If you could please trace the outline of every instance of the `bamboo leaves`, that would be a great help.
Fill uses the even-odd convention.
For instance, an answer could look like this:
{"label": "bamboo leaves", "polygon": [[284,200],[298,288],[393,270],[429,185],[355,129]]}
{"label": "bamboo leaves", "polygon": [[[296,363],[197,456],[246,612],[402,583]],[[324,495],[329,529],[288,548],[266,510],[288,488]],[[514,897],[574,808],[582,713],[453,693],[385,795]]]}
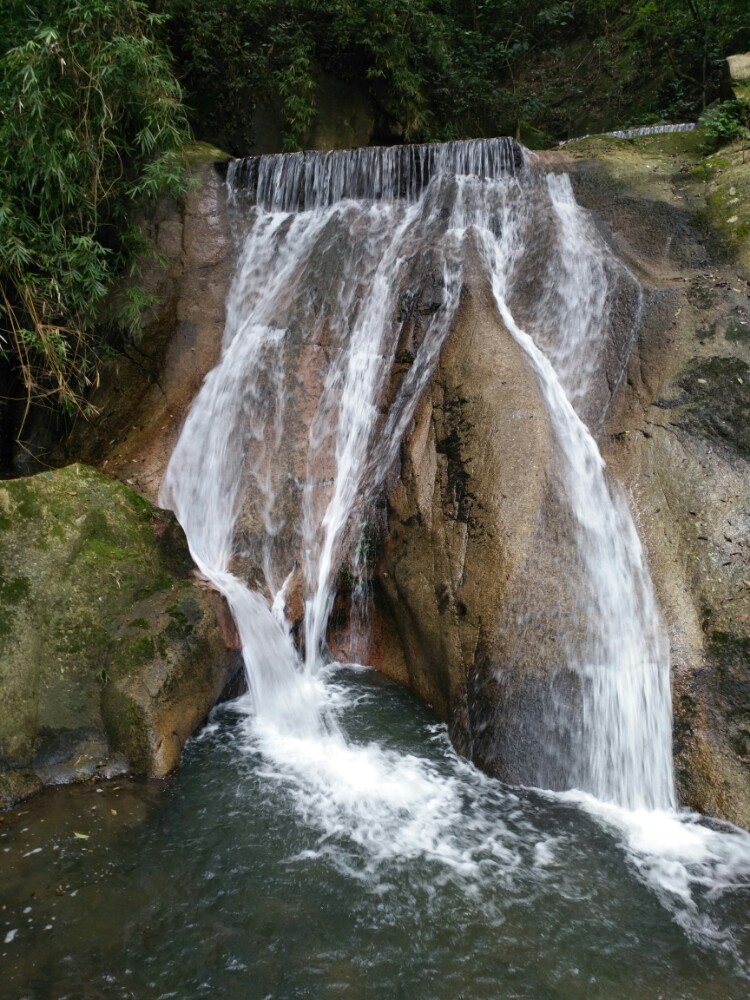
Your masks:
{"label": "bamboo leaves", "polygon": [[32,400],[51,399],[68,409],[81,409],[82,395],[94,376],[103,336],[100,321],[102,303],[115,278],[129,265],[137,240],[127,230],[128,211],[135,201],[181,191],[184,182],[176,153],[189,134],[179,85],[173,74],[169,55],[153,35],[162,20],[136,0],[48,0],[32,9],[22,0],[11,0],[0,20],[0,113],[0,364],[13,371],[27,406]]}

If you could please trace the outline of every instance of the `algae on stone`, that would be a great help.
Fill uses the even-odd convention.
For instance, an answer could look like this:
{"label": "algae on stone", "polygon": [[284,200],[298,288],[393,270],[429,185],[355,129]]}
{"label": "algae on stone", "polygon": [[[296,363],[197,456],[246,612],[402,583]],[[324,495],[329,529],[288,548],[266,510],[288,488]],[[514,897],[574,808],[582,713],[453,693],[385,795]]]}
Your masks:
{"label": "algae on stone", "polygon": [[[157,510],[130,488],[80,464],[0,485],[0,773],[31,772],[47,783],[127,769],[140,775],[164,775],[176,765],[183,742],[205,717],[228,680],[230,657],[216,620],[217,595],[196,589],[186,579],[192,565],[181,530],[171,515]],[[170,627],[179,613],[180,630]]]}

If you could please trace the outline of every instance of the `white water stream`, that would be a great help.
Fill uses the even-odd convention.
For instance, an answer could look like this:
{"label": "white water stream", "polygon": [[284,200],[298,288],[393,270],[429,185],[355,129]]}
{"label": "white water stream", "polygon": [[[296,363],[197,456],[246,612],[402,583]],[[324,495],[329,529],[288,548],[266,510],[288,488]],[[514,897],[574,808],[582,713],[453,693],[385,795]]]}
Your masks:
{"label": "white water stream", "polygon": [[[668,651],[638,536],[624,496],[608,481],[597,445],[583,420],[601,368],[602,335],[608,326],[614,283],[633,280],[611,255],[574,199],[567,177],[538,173],[512,141],[494,140],[426,147],[260,158],[233,166],[228,179],[248,231],[228,302],[222,358],[193,404],[163,481],[161,501],[178,515],[199,568],[229,600],[240,634],[250,693],[246,701],[249,737],[267,762],[268,775],[293,784],[303,819],[327,832],[344,832],[374,854],[428,855],[469,872],[480,846],[502,860],[506,853],[501,831],[477,831],[477,845],[467,844],[460,786],[418,758],[346,740],[338,721],[342,693],[327,670],[325,639],[337,569],[354,552],[358,519],[391,468],[422,391],[429,379],[458,305],[466,248],[479,249],[500,316],[535,371],[555,435],[575,539],[584,615],[576,636],[561,637],[561,658],[582,680],[581,748],[563,798],[572,798],[620,836],[633,863],[691,935],[725,940],[699,910],[695,892],[735,885],[750,876],[750,836],[677,812],[672,772]],[[423,313],[424,333],[407,374],[394,393],[388,388],[415,262],[429,253],[437,290],[435,305]],[[515,286],[532,232],[545,225],[547,270],[516,319]],[[298,653],[283,608],[294,587],[305,604],[303,654]],[[255,568],[251,585],[232,571],[246,556]]]}

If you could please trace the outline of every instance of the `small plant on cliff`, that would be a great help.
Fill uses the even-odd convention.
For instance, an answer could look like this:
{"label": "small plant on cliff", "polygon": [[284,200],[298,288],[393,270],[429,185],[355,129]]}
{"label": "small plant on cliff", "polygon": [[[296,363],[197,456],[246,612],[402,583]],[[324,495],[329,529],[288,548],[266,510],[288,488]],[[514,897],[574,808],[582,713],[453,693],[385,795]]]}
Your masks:
{"label": "small plant on cliff", "polygon": [[96,377],[97,352],[101,344],[99,319],[102,302],[115,277],[131,265],[141,242],[126,222],[134,202],[182,189],[182,171],[176,155],[188,134],[180,88],[172,72],[170,57],[153,35],[162,19],[137,0],[50,0],[29,6],[24,0],[5,0],[0,16],[0,364],[5,397],[16,396],[27,410],[31,401],[50,399],[68,410],[80,408],[85,387]]}
{"label": "small plant on cliff", "polygon": [[750,108],[740,101],[732,100],[722,102],[709,107],[701,117],[700,122],[704,129],[708,140],[714,145],[719,146],[737,139],[750,139],[750,132],[748,125],[750,118]]}
{"label": "small plant on cliff", "polygon": [[355,552],[355,566],[368,570],[374,568],[378,559],[378,543],[376,525],[370,520],[364,520],[360,527],[360,533]]}

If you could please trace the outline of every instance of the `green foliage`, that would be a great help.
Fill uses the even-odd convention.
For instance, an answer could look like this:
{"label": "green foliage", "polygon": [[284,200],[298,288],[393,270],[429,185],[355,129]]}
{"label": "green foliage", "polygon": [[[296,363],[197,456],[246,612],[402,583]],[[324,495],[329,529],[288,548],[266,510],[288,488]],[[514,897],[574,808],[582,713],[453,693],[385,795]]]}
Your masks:
{"label": "green foliage", "polygon": [[728,52],[750,46],[750,12],[746,0],[233,0],[164,0],[171,18],[168,35],[193,108],[193,120],[198,134],[241,155],[253,149],[252,114],[259,108],[284,120],[286,149],[304,147],[316,114],[316,95],[324,72],[366,94],[376,114],[375,141],[446,139],[501,133],[536,137],[541,144],[551,135],[564,136],[595,98],[602,96],[610,126],[691,116],[717,96],[722,59]]}
{"label": "green foliage", "polygon": [[247,152],[252,145],[251,118],[257,106],[276,107],[284,119],[286,148],[299,148],[315,116],[315,97],[320,71],[326,71],[370,94],[392,132],[406,138],[420,138],[435,125],[434,108],[438,107],[451,79],[449,41],[451,25],[441,13],[442,5],[422,0],[314,0],[166,0],[165,7],[170,16],[169,38],[193,105],[196,130],[203,136],[239,152]]}
{"label": "green foliage", "polygon": [[723,58],[733,51],[740,51],[750,45],[750,10],[746,0],[638,0],[634,5],[634,29],[647,54],[653,58],[659,53],[668,64],[674,77],[686,85],[704,109],[712,94],[718,92]]}
{"label": "green foliage", "polygon": [[[153,36],[162,19],[137,0],[48,0],[30,7],[22,0],[6,0],[0,20],[0,362],[17,373],[25,400],[52,399],[66,409],[81,408],[83,390],[95,378],[97,353],[102,338],[99,323],[104,295],[142,247],[138,233],[128,228],[128,215],[135,202],[182,190],[183,178],[178,152],[188,133],[180,87],[173,74],[169,55]],[[127,301],[130,323],[137,317],[138,295],[135,291]]]}
{"label": "green foliage", "polygon": [[731,100],[713,105],[706,110],[701,117],[700,122],[704,129],[708,140],[716,147],[720,146],[737,139],[750,139],[750,131],[747,126],[750,118],[750,109],[743,102]]}

